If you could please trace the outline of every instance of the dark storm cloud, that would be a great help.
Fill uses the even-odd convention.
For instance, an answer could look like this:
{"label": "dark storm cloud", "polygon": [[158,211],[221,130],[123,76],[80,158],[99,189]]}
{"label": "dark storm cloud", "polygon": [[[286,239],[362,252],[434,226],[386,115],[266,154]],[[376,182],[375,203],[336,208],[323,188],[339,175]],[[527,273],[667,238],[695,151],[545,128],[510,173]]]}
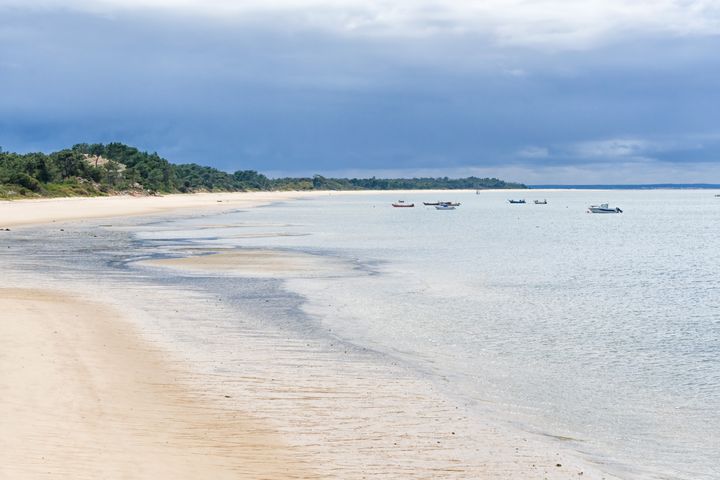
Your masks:
{"label": "dark storm cloud", "polygon": [[151,13],[130,11],[107,15],[76,11],[5,9],[0,20],[0,145],[9,150],[54,150],[78,142],[121,141],[157,152],[177,162],[194,161],[229,170],[243,168],[292,173],[394,169],[410,173],[430,169],[462,172],[471,169],[516,168],[519,175],[542,175],[538,172],[605,161],[646,171],[657,162],[665,173],[667,165],[713,165],[720,153],[719,68],[717,36],[668,37],[649,34],[618,38],[587,49],[535,49],[525,45],[500,45],[488,35],[470,32],[421,36],[357,36],[299,26],[284,16],[255,17],[239,22],[171,14],[164,10]]}

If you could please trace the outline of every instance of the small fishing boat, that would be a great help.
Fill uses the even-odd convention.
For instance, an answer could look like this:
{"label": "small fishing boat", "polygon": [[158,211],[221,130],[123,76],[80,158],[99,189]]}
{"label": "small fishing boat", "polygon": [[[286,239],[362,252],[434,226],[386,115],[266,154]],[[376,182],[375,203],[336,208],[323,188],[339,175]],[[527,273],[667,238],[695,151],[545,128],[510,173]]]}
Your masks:
{"label": "small fishing boat", "polygon": [[439,204],[441,205],[437,205],[434,207],[438,210],[455,210],[456,208],[456,206],[449,204]]}
{"label": "small fishing boat", "polygon": [[514,199],[510,199],[507,201],[511,204],[524,204],[527,202],[523,199],[515,200]]}
{"label": "small fishing boat", "polygon": [[423,202],[423,205],[428,206],[448,205],[456,207],[461,205],[460,204],[459,202],[458,202],[436,201],[438,202]]}
{"label": "small fishing boat", "polygon": [[398,202],[394,203],[392,203],[392,206],[398,208],[410,208],[415,206],[414,203],[407,203],[403,200],[399,200]]}
{"label": "small fishing boat", "polygon": [[548,203],[546,199],[542,200],[534,200],[534,204],[539,205],[546,205]]}
{"label": "small fishing boat", "polygon": [[599,205],[593,205],[588,208],[588,213],[622,213],[623,211],[619,208],[616,207],[611,209],[607,203],[604,203]]}

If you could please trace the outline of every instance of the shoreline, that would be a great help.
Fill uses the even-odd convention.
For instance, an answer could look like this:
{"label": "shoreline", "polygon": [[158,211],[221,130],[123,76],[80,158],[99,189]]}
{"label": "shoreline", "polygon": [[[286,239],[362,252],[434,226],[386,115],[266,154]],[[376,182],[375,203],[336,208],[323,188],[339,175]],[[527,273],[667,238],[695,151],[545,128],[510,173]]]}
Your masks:
{"label": "shoreline", "polygon": [[[327,453],[327,448],[351,452],[357,450],[380,462],[374,465],[374,474],[384,473],[391,478],[423,478],[423,472],[434,471],[442,478],[505,478],[511,476],[543,475],[550,479],[573,478],[582,470],[586,478],[602,478],[600,473],[563,455],[562,467],[555,467],[555,450],[529,443],[520,435],[498,430],[493,422],[483,418],[471,428],[435,389],[399,370],[378,365],[362,356],[357,359],[343,359],[342,351],[323,352],[327,347],[271,335],[267,339],[257,340],[258,333],[237,332],[235,344],[244,346],[249,352],[224,351],[218,358],[201,358],[197,365],[205,365],[214,362],[244,365],[241,376],[220,380],[210,371],[197,370],[194,361],[180,368],[193,379],[191,383],[201,394],[200,404],[206,406],[206,393],[235,385],[230,397],[241,400],[233,405],[250,411],[266,425],[278,428],[280,443],[286,440],[315,466],[322,466],[321,476],[332,478],[364,478],[354,470],[363,459],[352,460]],[[169,314],[164,322],[150,328],[150,336],[173,358],[184,358],[189,353],[171,337],[174,330],[178,336],[188,335],[187,328],[192,328],[192,335],[210,342],[227,341],[225,333],[210,325],[213,316],[204,321],[208,325],[193,327],[183,326],[177,315]],[[115,328],[124,321],[101,308],[102,317]],[[130,298],[117,293],[109,303],[117,310]],[[213,260],[203,257],[199,269],[205,270]],[[297,376],[300,368],[311,368],[311,374]],[[270,385],[255,382],[270,376],[274,377]],[[185,208],[175,212],[193,215],[195,210]],[[179,303],[168,302],[168,306],[191,305],[184,300]],[[142,321],[133,321],[136,327],[148,330]],[[206,201],[203,208],[217,206]],[[197,297],[197,307],[206,314]],[[171,411],[168,421],[174,422],[175,418]],[[317,268],[314,262],[303,268]],[[450,435],[448,420],[454,430]],[[154,209],[150,214],[163,213]]]}

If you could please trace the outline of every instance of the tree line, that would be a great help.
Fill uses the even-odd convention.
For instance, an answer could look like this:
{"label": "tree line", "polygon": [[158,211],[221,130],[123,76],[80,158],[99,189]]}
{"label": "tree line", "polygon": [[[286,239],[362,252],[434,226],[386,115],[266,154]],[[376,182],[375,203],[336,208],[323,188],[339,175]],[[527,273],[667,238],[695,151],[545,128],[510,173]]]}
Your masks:
{"label": "tree line", "polygon": [[126,192],[149,193],[185,193],[207,191],[333,190],[443,189],[525,188],[523,184],[510,183],[494,178],[413,178],[405,179],[351,178],[326,178],[320,175],[304,178],[270,178],[253,170],[240,170],[230,173],[193,163],[187,164],[174,164],[154,153],[143,152],[136,148],[119,143],[99,144],[83,144],[56,152],[20,154],[0,151],[0,197],[25,196],[57,196],[102,195]]}

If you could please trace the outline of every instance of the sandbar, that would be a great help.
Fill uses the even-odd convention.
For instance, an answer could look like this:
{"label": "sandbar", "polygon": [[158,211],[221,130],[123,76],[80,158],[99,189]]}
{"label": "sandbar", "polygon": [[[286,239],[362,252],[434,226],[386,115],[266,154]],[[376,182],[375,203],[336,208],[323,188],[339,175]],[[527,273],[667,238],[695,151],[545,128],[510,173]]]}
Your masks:
{"label": "sandbar", "polygon": [[258,278],[277,277],[329,276],[343,274],[348,268],[347,262],[328,257],[306,253],[256,249],[243,249],[226,252],[215,252],[178,258],[170,258],[146,260],[137,263],[150,266],[184,270],[192,272],[208,272]]}

